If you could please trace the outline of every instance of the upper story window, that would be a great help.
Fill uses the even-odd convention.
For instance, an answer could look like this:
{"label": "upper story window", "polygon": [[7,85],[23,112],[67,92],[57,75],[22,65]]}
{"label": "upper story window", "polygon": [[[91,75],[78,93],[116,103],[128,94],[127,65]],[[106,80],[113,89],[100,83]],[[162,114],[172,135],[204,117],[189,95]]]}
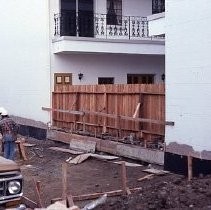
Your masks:
{"label": "upper story window", "polygon": [[107,25],[121,25],[122,23],[122,0],[107,0]]}
{"label": "upper story window", "polygon": [[165,0],[153,0],[152,3],[152,14],[154,14],[161,13],[165,11]]}

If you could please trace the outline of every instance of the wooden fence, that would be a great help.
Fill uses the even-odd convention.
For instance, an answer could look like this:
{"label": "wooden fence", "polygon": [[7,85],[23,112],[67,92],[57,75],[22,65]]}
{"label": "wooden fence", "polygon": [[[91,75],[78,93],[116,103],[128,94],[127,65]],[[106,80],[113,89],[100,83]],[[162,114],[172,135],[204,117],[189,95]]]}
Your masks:
{"label": "wooden fence", "polygon": [[54,126],[62,128],[67,128],[73,131],[80,130],[92,133],[96,136],[103,133],[107,133],[120,139],[124,137],[129,136],[132,134],[137,138],[151,140],[158,138],[162,141],[164,136],[165,130],[165,90],[163,84],[123,84],[119,85],[91,85],[61,86],[55,87],[52,98],[53,110],[53,120]]}

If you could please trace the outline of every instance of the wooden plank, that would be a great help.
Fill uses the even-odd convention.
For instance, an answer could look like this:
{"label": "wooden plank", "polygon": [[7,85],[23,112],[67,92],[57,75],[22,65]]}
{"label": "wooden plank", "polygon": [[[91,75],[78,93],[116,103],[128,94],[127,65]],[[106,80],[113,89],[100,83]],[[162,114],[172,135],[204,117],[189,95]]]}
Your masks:
{"label": "wooden plank", "polygon": [[16,141],[17,145],[18,143],[19,154],[20,152],[20,156],[25,162],[27,159],[27,155],[26,157],[25,149],[23,145],[23,142],[21,141]]}
{"label": "wooden plank", "polygon": [[62,199],[65,200],[66,200],[67,196],[67,163],[63,163],[62,166]]}
{"label": "wooden plank", "polygon": [[136,109],[133,115],[133,118],[136,118],[138,114],[138,113],[141,103],[138,103],[136,107]]}
{"label": "wooden plank", "polygon": [[149,119],[139,118],[135,118],[127,116],[119,115],[110,114],[98,112],[85,110],[83,111],[76,111],[66,110],[56,109],[46,108],[42,107],[42,108],[44,111],[48,111],[52,110],[54,111],[68,113],[72,114],[81,115],[83,116],[85,114],[83,113],[88,114],[93,114],[101,116],[107,116],[105,117],[115,118],[115,119],[119,117],[121,118],[121,119],[134,121],[139,122],[145,122],[157,124],[164,125],[172,125],[173,127],[174,123],[175,122],[168,121],[164,122],[164,121]]}
{"label": "wooden plank", "polygon": [[[165,133],[165,125],[173,126],[174,122],[169,121],[165,122],[165,85],[161,84],[119,84],[115,85],[83,85],[59,87],[53,94],[52,100],[53,108],[56,110],[52,111],[53,117],[53,123],[59,127],[65,127],[74,130],[82,129],[86,126],[87,131],[95,134],[95,136],[100,135],[103,133],[108,133],[112,135],[118,134],[128,136],[134,130],[145,130],[150,131],[142,136],[146,139],[153,138],[155,132],[160,133]],[[137,103],[141,103],[139,110],[142,115],[134,119],[134,111],[137,107]],[[121,130],[115,129],[115,122],[119,115],[121,118]],[[139,99],[140,95],[147,98],[143,105],[143,101]],[[86,119],[82,119],[85,109]],[[57,110],[67,111],[61,113]],[[76,102],[76,94],[77,95],[77,101]],[[72,103],[72,102],[74,102],[74,108]],[[83,124],[77,123],[82,122]]]}
{"label": "wooden plank", "polygon": [[55,147],[49,147],[51,148],[47,148],[55,151],[58,151],[72,154],[77,155],[85,153],[81,151],[77,151],[63,148]]}
{"label": "wooden plank", "polygon": [[122,187],[123,195],[126,195],[127,193],[127,181],[126,168],[125,163],[126,162],[122,161],[121,168],[121,175]]}
{"label": "wooden plank", "polygon": [[72,195],[68,195],[66,199],[67,199],[67,206],[68,208],[74,206],[73,198]]}
{"label": "wooden plank", "polygon": [[84,115],[84,112],[82,111],[78,111],[68,110],[58,109],[50,108],[42,107],[43,112],[44,111],[48,111],[57,112],[66,113],[78,115]]}
{"label": "wooden plank", "polygon": [[22,203],[23,203],[28,207],[32,209],[34,209],[38,207],[38,204],[35,202],[29,199],[28,197],[22,196],[21,199]]}
{"label": "wooden plank", "polygon": [[[104,105],[103,112],[106,113],[107,113],[107,94],[105,91],[104,96]],[[106,124],[107,126],[107,117],[104,116],[103,119],[103,133],[106,133],[107,131]]]}
{"label": "wooden plank", "polygon": [[[99,193],[87,194],[75,196],[73,196],[73,200],[76,201],[90,200],[95,199],[105,194],[107,194],[108,197],[119,196],[120,196],[124,193],[123,192],[122,190],[116,190],[112,191]],[[133,193],[137,192],[138,191],[142,190],[142,187],[139,187],[135,188],[129,188],[130,192]]]}
{"label": "wooden plank", "polygon": [[[130,93],[129,91],[127,92],[106,92],[107,94],[114,95],[136,95],[141,93],[139,91],[131,92],[133,91],[132,89]],[[89,92],[83,91],[79,92],[78,90],[78,92],[70,91],[61,91],[63,92],[59,91],[60,92],[55,91],[52,93],[57,94],[70,94],[74,93],[87,94],[93,94],[93,92]],[[143,94],[150,95],[159,95],[164,96],[165,94],[166,93],[158,92],[142,92]],[[104,94],[104,92],[103,91],[100,91],[96,92],[96,94]]]}
{"label": "wooden plank", "polygon": [[42,202],[39,188],[39,185],[36,181],[34,177],[33,180],[35,191],[34,190],[36,198],[38,205],[38,207],[43,208],[44,207]]}
{"label": "wooden plank", "polygon": [[142,171],[145,172],[158,175],[164,175],[170,173],[169,171],[161,170],[153,168],[148,168],[150,169],[146,169]]}
{"label": "wooden plank", "polygon": [[150,174],[148,175],[147,175],[138,179],[138,181],[142,181],[147,179],[151,179],[154,175],[155,174]]}

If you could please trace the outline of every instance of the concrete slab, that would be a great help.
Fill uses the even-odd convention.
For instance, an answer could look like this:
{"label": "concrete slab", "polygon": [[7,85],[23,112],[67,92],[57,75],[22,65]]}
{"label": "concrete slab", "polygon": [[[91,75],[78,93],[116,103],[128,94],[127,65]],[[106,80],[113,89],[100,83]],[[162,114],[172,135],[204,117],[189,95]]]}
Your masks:
{"label": "concrete slab", "polygon": [[83,151],[88,152],[94,153],[96,148],[96,142],[88,140],[84,141],[85,140],[71,139],[70,142],[70,149],[75,150]]}
{"label": "concrete slab", "polygon": [[147,162],[156,164],[161,165],[165,164],[164,163],[164,153],[163,151],[147,149],[148,148],[143,148],[139,146],[126,145],[122,144],[123,145],[117,145],[117,155],[118,155],[129,158],[141,160]]}
{"label": "concrete slab", "polygon": [[97,150],[103,152],[109,153],[115,155],[117,154],[117,145],[120,144],[122,143],[120,143],[107,140],[101,140],[100,145],[101,146],[97,146]]}
{"label": "concrete slab", "polygon": [[161,165],[165,164],[164,163],[164,152],[159,150],[154,150],[140,147],[140,146],[125,144],[118,142],[111,141],[107,140],[104,140],[92,137],[82,136],[80,135],[67,133],[55,130],[49,130],[47,138],[53,140],[63,142],[69,144],[71,140],[79,141],[80,146],[83,148],[87,147],[87,143],[89,140],[90,146],[94,147],[95,144],[95,149],[98,151],[109,153],[115,155],[129,158],[137,160],[141,160],[146,162]]}

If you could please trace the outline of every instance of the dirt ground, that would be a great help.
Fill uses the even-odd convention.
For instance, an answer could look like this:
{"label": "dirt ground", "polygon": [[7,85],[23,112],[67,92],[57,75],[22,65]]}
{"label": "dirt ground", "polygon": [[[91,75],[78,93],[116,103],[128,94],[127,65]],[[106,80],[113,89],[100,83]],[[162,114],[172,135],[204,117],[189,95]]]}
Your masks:
{"label": "dirt ground", "polygon": [[[191,182],[187,182],[187,178],[179,175],[171,174],[160,176],[154,176],[149,180],[138,182],[137,179],[145,176],[148,174],[142,171],[142,170],[148,167],[146,163],[144,166],[138,167],[127,167],[128,188],[143,187],[140,191],[128,196],[116,197],[109,197],[104,205],[99,206],[94,209],[101,210],[124,210],[157,209],[211,209],[211,176],[194,178]],[[51,199],[61,197],[62,191],[62,163],[71,156],[72,157],[76,156],[57,151],[50,150],[49,147],[55,146],[63,148],[68,148],[69,145],[48,140],[42,141],[30,138],[26,141],[37,145],[33,147],[27,147],[27,156],[30,159],[24,162],[20,160],[17,153],[17,161],[21,168],[24,178],[24,195],[32,200],[36,200],[34,192],[33,179],[41,181],[41,197],[45,206],[50,204]],[[121,166],[110,161],[103,161],[91,158],[80,164],[68,167],[68,191],[73,195],[78,195],[91,193],[111,191],[121,189],[120,169],[121,171]],[[85,202],[76,202],[76,205],[82,207],[91,201],[87,201]],[[124,159],[125,161],[134,162],[133,160]],[[143,164],[141,161],[135,163]]]}

